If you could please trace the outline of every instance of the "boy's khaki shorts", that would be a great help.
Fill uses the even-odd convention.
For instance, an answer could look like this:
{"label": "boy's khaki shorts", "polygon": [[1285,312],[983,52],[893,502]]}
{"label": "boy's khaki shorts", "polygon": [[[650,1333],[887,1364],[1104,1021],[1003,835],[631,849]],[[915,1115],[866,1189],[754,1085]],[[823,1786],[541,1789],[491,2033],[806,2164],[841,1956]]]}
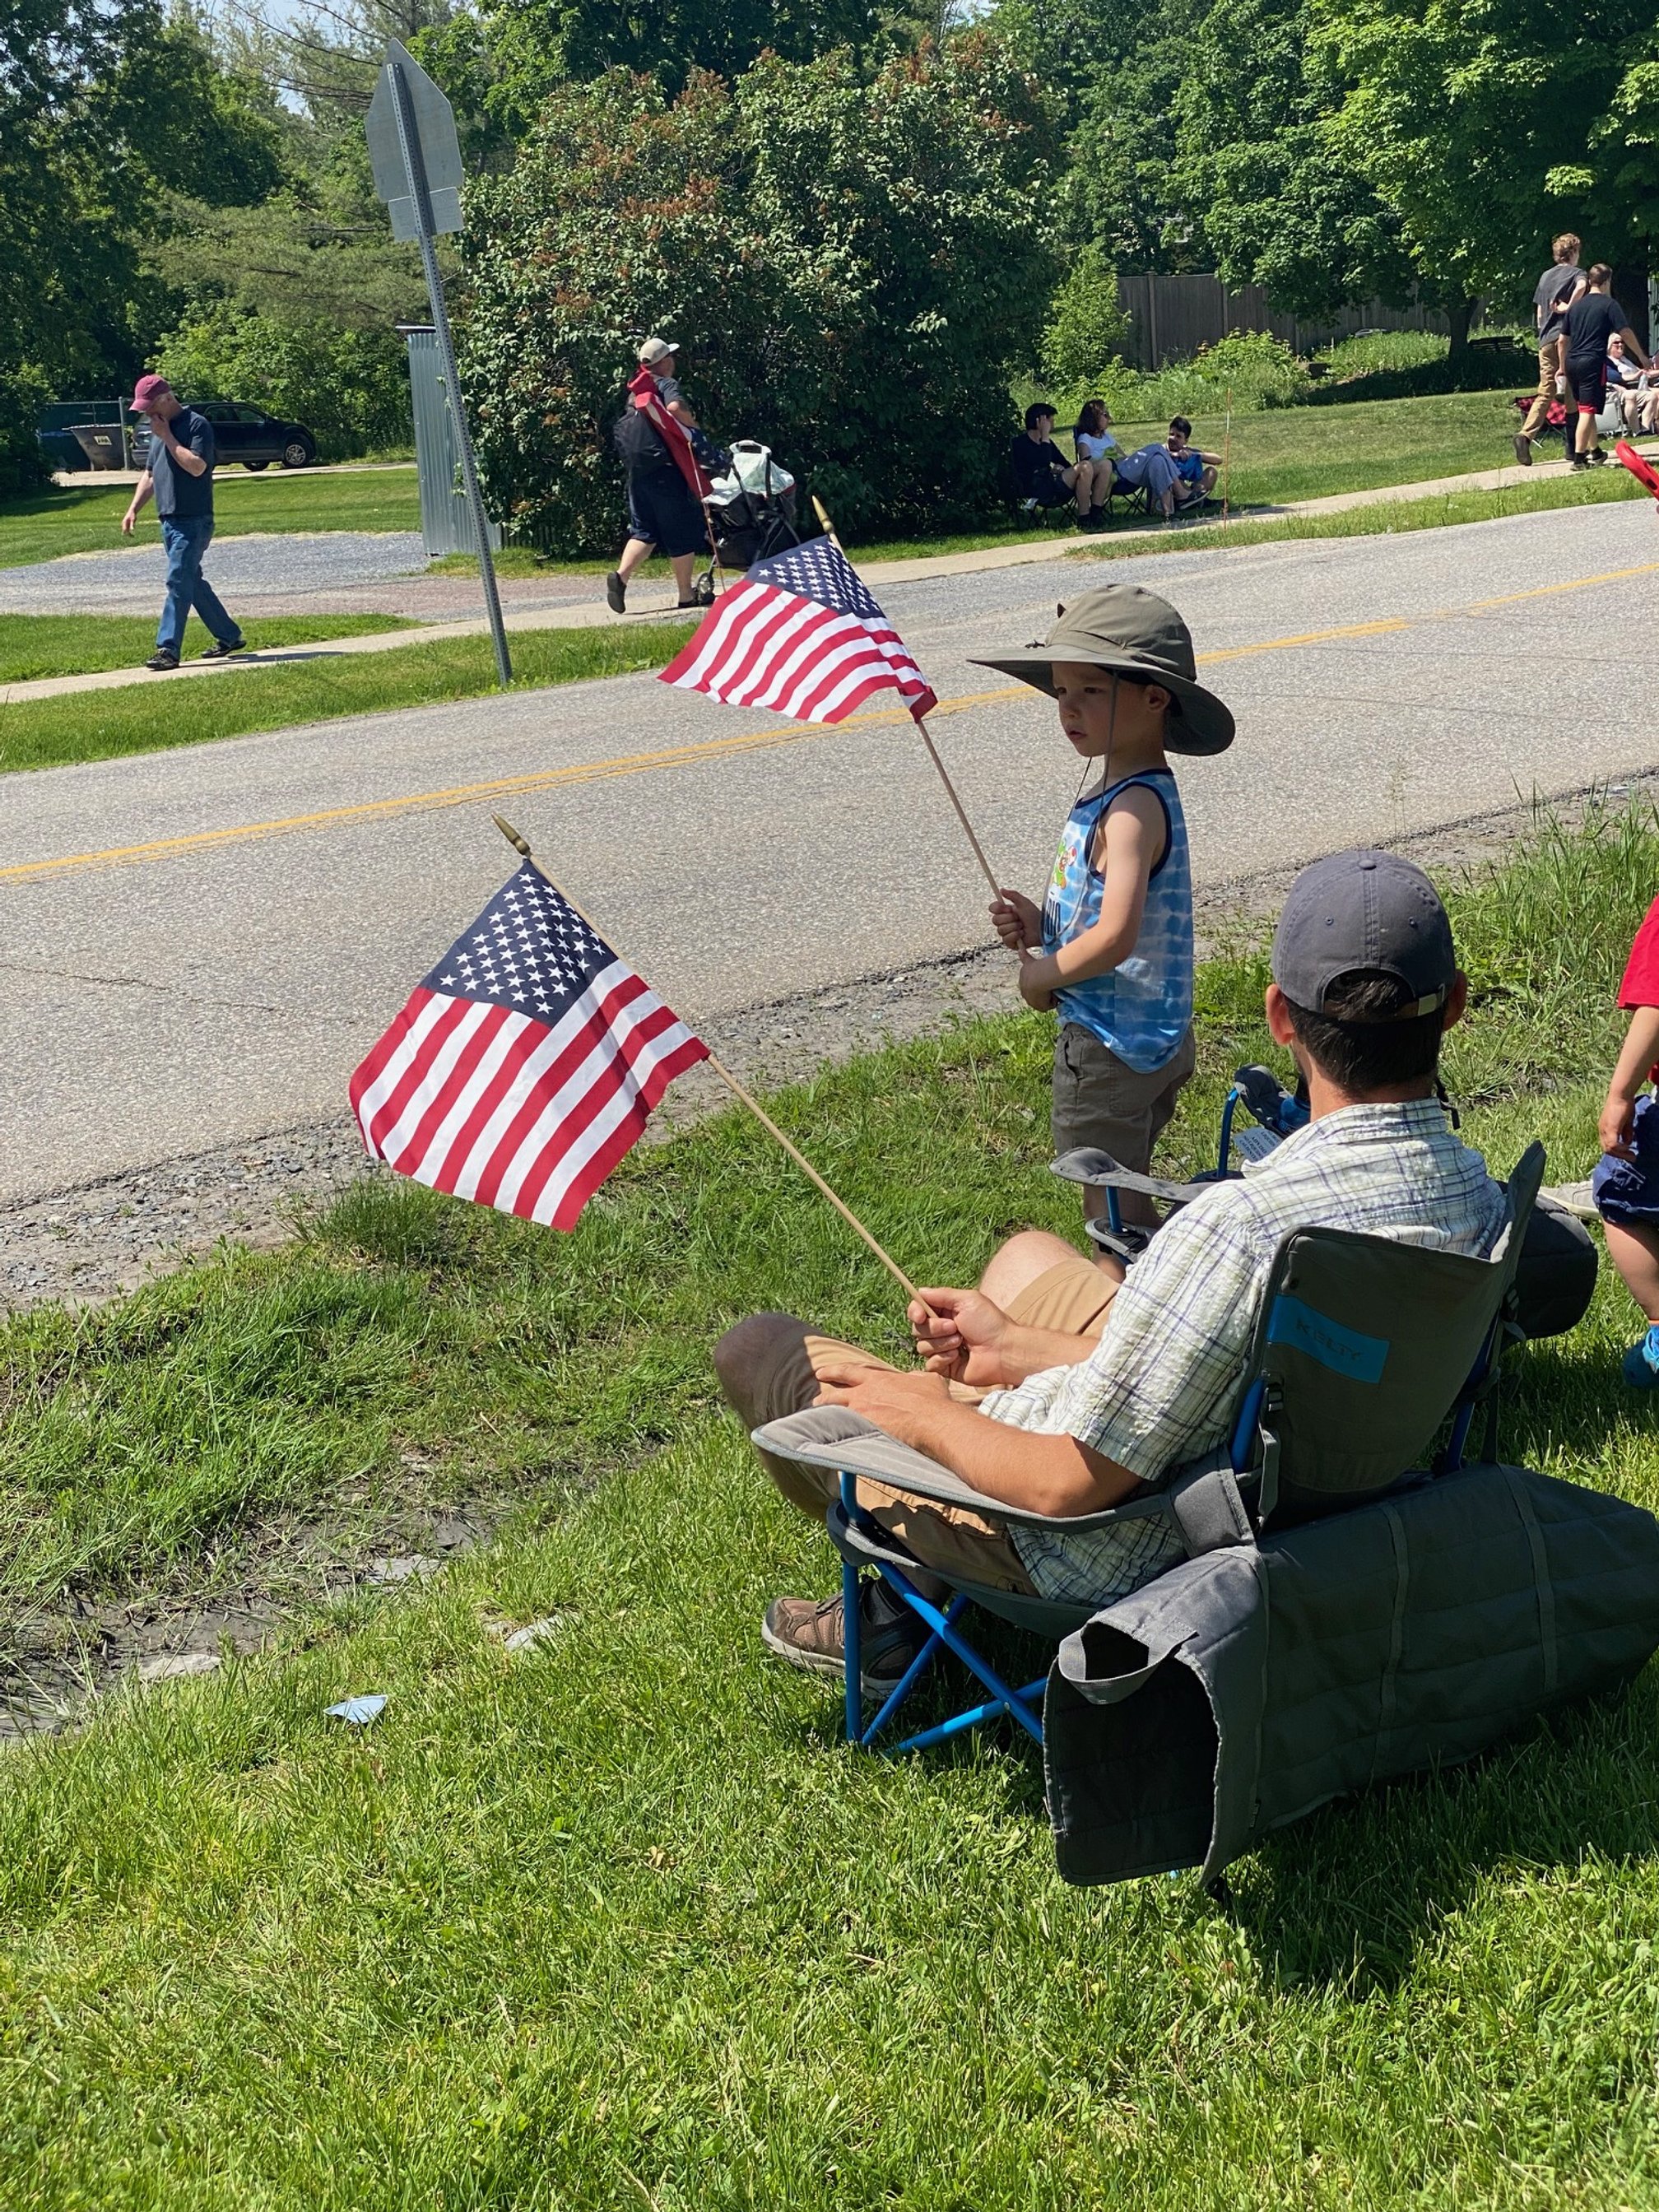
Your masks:
{"label": "boy's khaki shorts", "polygon": [[1070,1022],[1061,1025],[1056,1042],[1052,1100],[1052,1142],[1056,1157],[1082,1146],[1104,1149],[1122,1166],[1142,1174],[1149,1170],[1155,1139],[1172,1116],[1180,1087],[1190,1078],[1196,1060],[1191,1029],[1170,1061],[1156,1071],[1142,1073],[1129,1067],[1091,1032]]}

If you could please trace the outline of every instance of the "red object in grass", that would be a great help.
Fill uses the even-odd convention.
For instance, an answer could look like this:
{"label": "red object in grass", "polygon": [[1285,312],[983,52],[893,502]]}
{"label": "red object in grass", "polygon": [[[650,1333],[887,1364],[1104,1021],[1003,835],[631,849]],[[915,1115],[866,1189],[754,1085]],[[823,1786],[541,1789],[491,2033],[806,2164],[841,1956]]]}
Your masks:
{"label": "red object in grass", "polygon": [[1644,457],[1627,441],[1619,441],[1614,447],[1615,458],[1628,471],[1659,501],[1659,475]]}

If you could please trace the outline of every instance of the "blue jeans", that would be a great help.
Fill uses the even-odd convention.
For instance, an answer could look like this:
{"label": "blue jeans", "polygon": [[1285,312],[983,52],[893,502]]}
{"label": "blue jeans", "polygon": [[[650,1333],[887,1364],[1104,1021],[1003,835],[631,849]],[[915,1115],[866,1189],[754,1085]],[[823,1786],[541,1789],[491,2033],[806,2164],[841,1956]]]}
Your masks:
{"label": "blue jeans", "polygon": [[214,532],[214,519],[210,516],[161,519],[161,528],[167,560],[167,597],[156,637],[156,648],[179,656],[188,616],[192,607],[216,641],[228,641],[239,638],[240,630],[224,609],[216,592],[202,576],[202,563]]}

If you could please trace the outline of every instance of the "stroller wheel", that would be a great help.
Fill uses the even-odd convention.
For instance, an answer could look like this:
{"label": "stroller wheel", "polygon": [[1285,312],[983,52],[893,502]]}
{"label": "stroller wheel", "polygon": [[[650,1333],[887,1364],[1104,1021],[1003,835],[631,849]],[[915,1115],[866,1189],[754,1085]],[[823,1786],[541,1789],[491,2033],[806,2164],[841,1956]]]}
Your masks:
{"label": "stroller wheel", "polygon": [[712,605],[715,597],[715,582],[712,569],[703,573],[694,580],[692,596],[695,604],[704,606]]}

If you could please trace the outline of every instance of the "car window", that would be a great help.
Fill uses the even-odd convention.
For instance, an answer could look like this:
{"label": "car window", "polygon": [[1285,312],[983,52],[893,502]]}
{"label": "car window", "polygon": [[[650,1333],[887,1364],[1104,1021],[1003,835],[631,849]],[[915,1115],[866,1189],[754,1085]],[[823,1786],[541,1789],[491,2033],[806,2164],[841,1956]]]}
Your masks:
{"label": "car window", "polygon": [[222,403],[205,403],[198,406],[196,410],[210,422],[222,423],[234,419],[234,410]]}
{"label": "car window", "polygon": [[234,410],[235,419],[243,423],[257,425],[264,423],[271,419],[263,410],[256,406],[243,404]]}

